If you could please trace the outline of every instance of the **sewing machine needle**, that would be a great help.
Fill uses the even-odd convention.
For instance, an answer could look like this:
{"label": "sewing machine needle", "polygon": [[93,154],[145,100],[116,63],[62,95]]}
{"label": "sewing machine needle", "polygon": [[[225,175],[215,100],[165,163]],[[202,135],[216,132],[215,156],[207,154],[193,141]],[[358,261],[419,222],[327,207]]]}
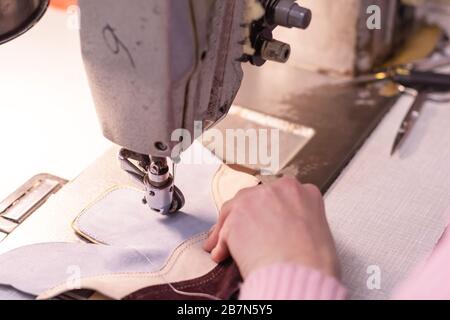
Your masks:
{"label": "sewing machine needle", "polygon": [[424,104],[428,97],[428,92],[424,90],[418,92],[416,98],[409,110],[402,123],[397,133],[391,152],[391,156],[399,149],[406,139],[412,130],[418,119],[420,115],[423,108]]}

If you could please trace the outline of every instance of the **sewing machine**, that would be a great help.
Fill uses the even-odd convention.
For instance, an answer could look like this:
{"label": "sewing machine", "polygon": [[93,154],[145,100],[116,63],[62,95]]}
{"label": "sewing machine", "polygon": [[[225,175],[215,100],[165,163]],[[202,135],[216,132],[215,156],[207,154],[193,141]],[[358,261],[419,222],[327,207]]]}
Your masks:
{"label": "sewing machine", "polygon": [[[174,184],[174,172],[169,169],[170,163],[189,147],[195,138],[195,123],[200,123],[204,129],[209,129],[226,116],[239,89],[243,74],[240,66],[244,61],[261,67],[266,61],[286,62],[290,55],[290,45],[273,38],[272,31],[278,26],[306,29],[311,21],[311,11],[298,5],[294,0],[264,1],[136,1],[132,4],[117,0],[112,6],[110,1],[82,1],[80,3],[81,13],[81,40],[83,56],[97,110],[105,137],[123,147],[119,156],[123,168],[144,186],[146,193],[144,200],[152,210],[164,214],[177,212],[185,202],[182,192]],[[139,161],[139,168],[130,161]]]}
{"label": "sewing machine", "polygon": [[[353,28],[355,23],[364,24],[365,6],[358,0],[333,4],[345,9],[358,8],[346,16],[335,17],[328,2],[304,1],[305,5],[323,13],[319,21],[333,21],[301,32],[295,29],[308,27],[312,17],[311,11],[291,0],[263,1],[136,1],[133,6],[117,0],[114,6],[102,1],[86,1],[80,0],[82,54],[101,126],[106,137],[124,148],[118,152],[121,166],[146,192],[145,201],[150,208],[163,214],[174,212],[181,208],[185,200],[181,191],[176,188],[173,175],[173,168],[180,153],[188,147],[199,133],[218,124],[220,128],[254,121],[251,117],[246,119],[228,115],[232,102],[258,111],[256,117],[271,113],[274,127],[289,109],[290,118],[285,119],[285,127],[300,128],[305,135],[293,136],[294,146],[284,140],[279,144],[295,151],[285,158],[280,170],[293,170],[289,163],[296,163],[293,171],[302,181],[315,183],[325,191],[388,109],[385,98],[369,95],[364,98],[370,102],[375,99],[379,107],[362,110],[358,108],[351,112],[361,113],[361,121],[350,124],[355,126],[352,138],[338,139],[341,143],[326,144],[330,137],[344,135],[347,121],[341,112],[330,116],[331,121],[317,121],[315,114],[322,114],[335,99],[323,91],[324,102],[310,101],[310,97],[302,97],[302,92],[333,82],[333,78],[323,73],[357,73],[374,64],[392,47],[394,27],[376,34],[386,34],[385,49],[370,50],[361,44],[366,53],[350,54],[361,35],[355,32],[345,34],[345,41],[338,41],[334,29]],[[32,179],[0,204],[0,212],[9,211],[6,234],[11,232],[53,194],[59,191],[67,181],[53,176],[41,175]],[[21,1],[2,0],[7,9],[0,25],[1,42],[6,42],[30,29],[43,15],[48,4],[47,0]],[[371,63],[363,65],[357,60],[337,60],[330,64],[332,56],[323,56],[310,64],[311,71],[297,68],[303,61],[311,61],[321,50],[314,50],[308,55],[303,54],[315,45],[322,46],[321,41],[328,43],[336,53],[343,51],[354,57],[364,56],[367,63],[367,49],[372,53]],[[344,95],[343,107],[352,102],[359,93],[354,91]],[[388,12],[395,11],[391,1],[378,0],[378,4]],[[291,51],[290,45],[274,39],[274,34],[281,39],[289,39],[295,49]],[[372,32],[363,29],[364,39],[376,39]],[[102,178],[91,176],[89,184],[96,185]],[[395,14],[389,14],[385,24],[393,24]],[[196,130],[196,122],[201,124],[202,130]],[[259,69],[267,60],[281,63],[268,63]],[[294,97],[293,101],[286,101],[284,97]],[[291,64],[282,64],[291,57]],[[245,73],[247,79],[240,84]],[[240,85],[242,89],[236,98]],[[109,159],[116,166],[115,159]]]}
{"label": "sewing machine", "polygon": [[[312,19],[311,11],[298,5],[294,0],[260,1],[135,1],[132,6],[129,2],[117,1],[113,4],[109,1],[80,1],[81,17],[81,40],[83,56],[98,114],[105,137],[125,148],[120,151],[119,157],[123,169],[142,184],[146,191],[145,201],[152,210],[164,214],[176,212],[185,204],[183,194],[176,186],[168,163],[174,161],[193,142],[194,122],[200,122],[205,130],[211,127],[226,115],[237,93],[243,76],[241,65],[244,61],[261,67],[266,61],[286,62],[290,55],[290,45],[273,38],[272,31],[278,26],[307,29]],[[49,1],[32,1],[26,8],[22,2],[15,3],[11,1],[14,21],[7,21],[3,25],[5,42],[24,32],[42,16]],[[134,164],[131,159],[139,162],[139,167]]]}

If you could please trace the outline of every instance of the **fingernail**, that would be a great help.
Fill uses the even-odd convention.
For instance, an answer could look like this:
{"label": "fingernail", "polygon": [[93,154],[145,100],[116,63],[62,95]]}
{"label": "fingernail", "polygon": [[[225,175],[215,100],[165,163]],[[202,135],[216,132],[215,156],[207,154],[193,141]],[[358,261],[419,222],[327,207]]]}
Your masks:
{"label": "fingernail", "polygon": [[211,256],[213,260],[217,262],[217,257],[218,251],[217,247],[215,248],[211,251]]}

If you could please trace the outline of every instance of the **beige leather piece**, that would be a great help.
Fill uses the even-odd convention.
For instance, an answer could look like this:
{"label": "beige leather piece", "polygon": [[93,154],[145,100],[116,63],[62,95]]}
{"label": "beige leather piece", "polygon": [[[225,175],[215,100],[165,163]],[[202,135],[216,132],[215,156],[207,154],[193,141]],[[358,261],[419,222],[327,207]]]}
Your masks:
{"label": "beige leather piece", "polygon": [[[186,241],[177,248],[169,258],[164,267],[159,272],[146,273],[106,274],[100,276],[81,278],[81,288],[93,290],[112,299],[120,299],[136,291],[150,286],[183,281],[198,278],[212,271],[218,265],[211,260],[210,255],[202,249],[202,245],[207,236],[205,232]],[[259,182],[256,178],[247,174],[230,169],[227,165],[222,165],[219,169],[212,181],[212,189],[213,197],[217,207],[220,208],[224,202],[232,198],[241,189],[257,185]],[[68,285],[64,283],[41,294],[37,299],[50,299],[69,290]]]}
{"label": "beige leather piece", "polygon": [[250,187],[258,185],[260,181],[255,177],[251,175],[234,170],[229,167],[225,165],[222,165],[216,174],[213,179],[212,186],[212,190],[215,203],[218,210],[219,210],[225,202],[233,198],[240,190]]}
{"label": "beige leather piece", "polygon": [[[175,250],[165,266],[159,272],[147,273],[131,273],[109,274],[98,276],[82,278],[80,284],[81,288],[93,290],[112,299],[120,299],[137,290],[150,286],[181,281],[201,277],[214,269],[217,265],[212,261],[207,253],[202,250],[202,243],[206,238],[206,234],[202,234],[185,242]],[[68,284],[64,283],[47,291],[38,296],[38,299],[50,299],[69,290]]]}

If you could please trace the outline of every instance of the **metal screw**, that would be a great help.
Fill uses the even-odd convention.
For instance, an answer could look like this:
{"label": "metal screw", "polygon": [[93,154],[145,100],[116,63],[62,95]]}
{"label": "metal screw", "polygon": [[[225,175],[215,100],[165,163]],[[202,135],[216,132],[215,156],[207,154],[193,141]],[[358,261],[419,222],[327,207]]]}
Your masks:
{"label": "metal screw", "polygon": [[160,151],[166,151],[168,148],[169,147],[162,142],[156,142],[155,145],[156,149],[158,149]]}
{"label": "metal screw", "polygon": [[265,40],[261,48],[261,56],[264,60],[268,60],[283,63],[287,62],[290,56],[291,50],[290,45],[286,43],[276,40]]}

